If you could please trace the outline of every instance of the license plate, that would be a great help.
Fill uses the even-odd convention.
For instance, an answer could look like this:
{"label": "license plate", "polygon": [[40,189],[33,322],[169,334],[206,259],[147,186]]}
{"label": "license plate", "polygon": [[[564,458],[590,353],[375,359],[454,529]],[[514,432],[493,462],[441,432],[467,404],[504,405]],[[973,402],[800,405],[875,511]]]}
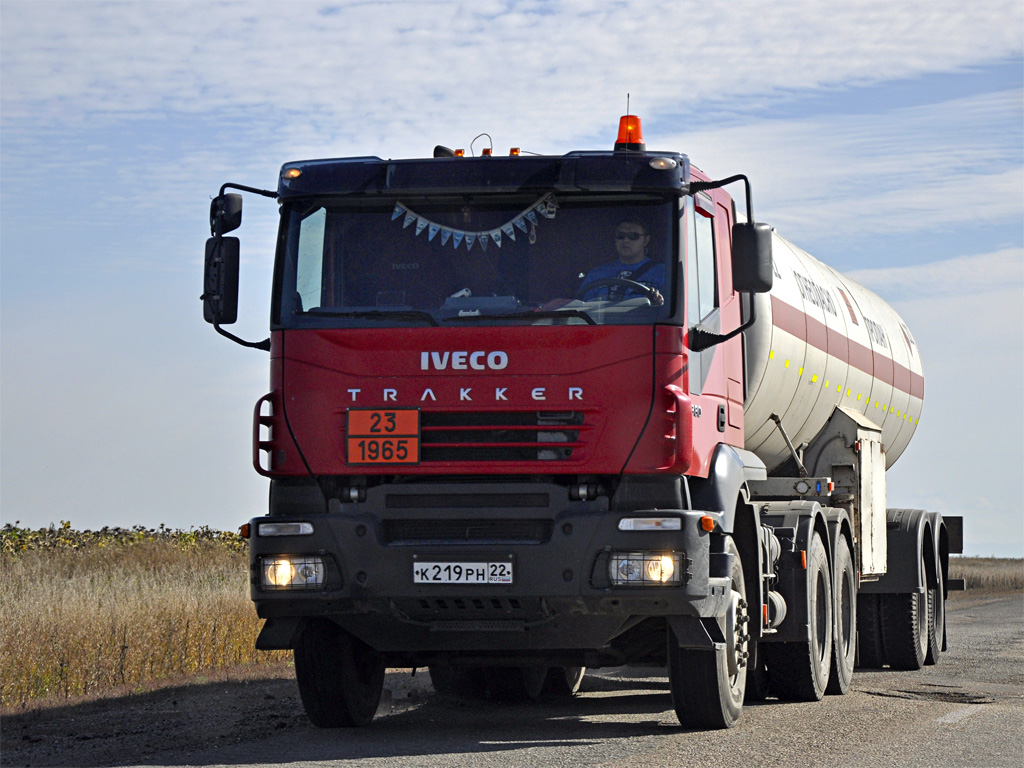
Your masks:
{"label": "license plate", "polygon": [[513,564],[510,560],[499,562],[414,562],[413,567],[413,582],[419,584],[513,584]]}
{"label": "license plate", "polygon": [[346,437],[347,458],[348,464],[417,464],[420,460],[420,413],[418,409],[352,409],[347,412]]}

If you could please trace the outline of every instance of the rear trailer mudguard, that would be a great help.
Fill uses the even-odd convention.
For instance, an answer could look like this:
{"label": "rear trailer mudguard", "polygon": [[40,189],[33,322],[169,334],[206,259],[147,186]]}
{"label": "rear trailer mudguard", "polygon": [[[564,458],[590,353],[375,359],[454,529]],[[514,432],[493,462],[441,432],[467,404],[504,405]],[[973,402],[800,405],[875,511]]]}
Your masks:
{"label": "rear trailer mudguard", "polygon": [[[722,533],[705,531],[701,519],[710,515],[719,524],[721,513],[680,510],[608,511],[606,500],[574,501],[562,485],[540,483],[515,485],[414,484],[368,488],[365,503],[330,502],[328,514],[254,518],[250,524],[251,593],[259,616],[269,620],[259,638],[258,648],[291,648],[301,619],[326,616],[378,651],[397,654],[456,651],[599,649],[646,618],[690,617],[714,619],[725,615],[731,600],[728,575],[731,563],[721,544]],[[619,586],[611,584],[608,565],[613,552],[679,552],[679,585]],[[513,583],[467,584],[414,583],[414,566],[423,563],[510,563]],[[262,584],[262,561],[288,555],[319,557],[326,579],[320,587],[296,589],[269,588]],[[623,518],[679,519],[679,530],[619,530]],[[261,523],[309,523],[310,534],[261,536]]]}
{"label": "rear trailer mudguard", "polygon": [[950,584],[948,577],[948,557],[951,552],[957,553],[963,550],[958,527],[955,536],[950,536],[946,521],[940,513],[916,509],[889,509],[887,511],[887,566],[886,573],[873,580],[865,580],[861,583],[860,592],[870,594],[922,593],[927,589],[943,584],[943,598],[947,597]]}

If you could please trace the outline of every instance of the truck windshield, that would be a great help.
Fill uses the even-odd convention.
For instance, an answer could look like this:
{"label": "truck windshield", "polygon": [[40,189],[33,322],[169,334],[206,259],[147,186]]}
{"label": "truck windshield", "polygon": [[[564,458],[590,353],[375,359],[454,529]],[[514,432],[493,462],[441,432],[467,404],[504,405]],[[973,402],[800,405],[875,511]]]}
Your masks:
{"label": "truck windshield", "polygon": [[573,196],[554,194],[445,198],[410,197],[386,202],[316,199],[291,202],[285,207],[278,267],[274,323],[279,328],[453,325],[647,324],[670,315],[674,298],[675,204],[664,199],[638,196]]}

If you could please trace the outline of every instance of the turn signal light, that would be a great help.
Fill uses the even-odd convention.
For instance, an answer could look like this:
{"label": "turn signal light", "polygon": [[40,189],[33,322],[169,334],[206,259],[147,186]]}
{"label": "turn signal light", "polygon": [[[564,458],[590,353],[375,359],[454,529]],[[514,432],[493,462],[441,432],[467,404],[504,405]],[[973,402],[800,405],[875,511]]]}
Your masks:
{"label": "turn signal light", "polygon": [[712,532],[715,527],[715,521],[713,517],[707,515],[703,515],[701,519],[701,529],[707,532]]}

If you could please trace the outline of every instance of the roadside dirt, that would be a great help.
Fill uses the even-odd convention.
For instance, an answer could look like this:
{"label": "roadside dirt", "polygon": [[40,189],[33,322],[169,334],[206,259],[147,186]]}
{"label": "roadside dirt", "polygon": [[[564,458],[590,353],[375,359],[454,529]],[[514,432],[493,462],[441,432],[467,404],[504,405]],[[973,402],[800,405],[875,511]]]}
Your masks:
{"label": "roadside dirt", "polygon": [[[268,677],[208,683],[196,682],[151,691],[72,704],[5,713],[0,718],[0,766],[110,766],[177,762],[179,755],[247,742],[257,742],[271,734],[308,726],[290,664],[266,669]],[[406,670],[388,672],[378,717],[405,711],[433,694],[428,673],[420,669],[414,677]],[[238,677],[253,674],[251,669],[237,671]]]}

